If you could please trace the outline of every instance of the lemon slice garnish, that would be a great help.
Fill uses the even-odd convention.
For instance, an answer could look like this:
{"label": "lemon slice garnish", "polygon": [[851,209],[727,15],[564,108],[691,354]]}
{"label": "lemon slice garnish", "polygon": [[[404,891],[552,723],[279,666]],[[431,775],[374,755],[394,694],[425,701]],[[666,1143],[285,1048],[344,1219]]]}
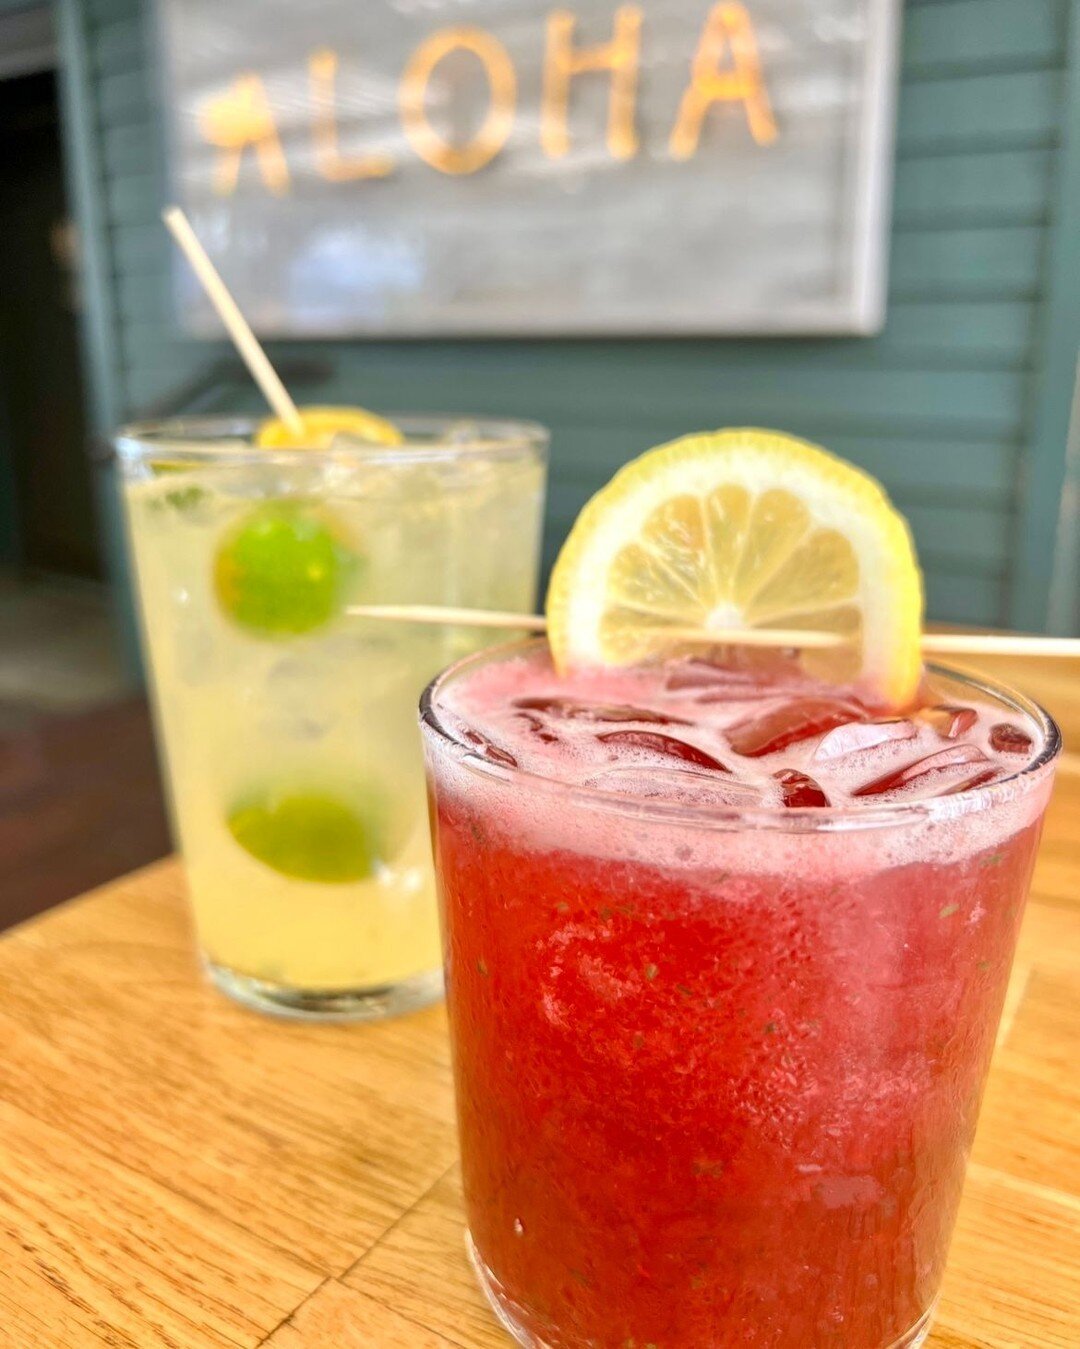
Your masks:
{"label": "lemon slice garnish", "polygon": [[687,630],[772,628],[824,632],[842,640],[834,647],[802,651],[801,662],[808,673],[839,683],[857,683],[891,706],[902,706],[915,696],[921,669],[922,580],[908,526],[875,479],[821,448],[784,434],[752,428],[691,435],[648,452],[624,467],[582,510],[556,562],[546,602],[549,639],[556,668],[629,665],[684,650]]}
{"label": "lemon slice garnish", "polygon": [[308,448],[315,449],[327,449],[338,435],[382,445],[396,445],[402,443],[404,437],[398,427],[388,420],[366,410],[354,407],[315,406],[301,409],[300,414],[303,425],[303,435],[293,432],[285,422],[278,418],[271,418],[261,423],[254,442],[259,448],[274,449]]}

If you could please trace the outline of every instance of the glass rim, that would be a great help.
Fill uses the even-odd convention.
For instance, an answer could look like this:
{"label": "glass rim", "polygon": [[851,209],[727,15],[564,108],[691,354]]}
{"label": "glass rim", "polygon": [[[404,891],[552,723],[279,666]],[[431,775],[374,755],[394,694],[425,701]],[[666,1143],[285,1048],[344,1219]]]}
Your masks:
{"label": "glass rim", "polygon": [[[228,466],[357,460],[367,465],[380,465],[452,462],[474,458],[520,458],[525,452],[546,461],[550,438],[549,429],[536,421],[457,414],[387,413],[385,418],[397,424],[405,434],[404,443],[397,445],[340,444],[322,447],[260,448],[250,443],[251,434],[266,418],[254,415],[194,415],[142,420],[120,426],[113,436],[114,453],[122,463],[136,464],[167,451],[172,460],[194,466]],[[460,426],[476,432],[469,439],[450,439],[449,431]]]}
{"label": "glass rim", "polygon": [[775,806],[700,806],[644,798],[567,782],[486,758],[441,721],[436,703],[442,689],[469,669],[548,645],[542,636],[493,646],[461,658],[435,676],[421,694],[419,709],[421,729],[452,750],[456,763],[487,778],[553,794],[581,806],[635,819],[720,829],[759,828],[792,834],[865,830],[952,819],[1016,799],[1013,785],[1037,778],[1057,760],[1062,748],[1061,732],[1054,718],[1039,704],[1006,684],[985,680],[970,673],[937,664],[927,664],[926,670],[996,699],[1034,722],[1043,736],[1043,747],[1031,761],[997,781],[952,794],[912,801],[862,806],[797,807]]}

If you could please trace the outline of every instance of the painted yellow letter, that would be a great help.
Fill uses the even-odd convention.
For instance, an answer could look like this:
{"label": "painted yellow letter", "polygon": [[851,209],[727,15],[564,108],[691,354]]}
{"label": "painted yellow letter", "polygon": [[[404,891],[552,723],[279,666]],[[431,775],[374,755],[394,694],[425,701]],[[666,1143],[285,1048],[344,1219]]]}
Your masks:
{"label": "painted yellow letter", "polygon": [[573,40],[576,19],[573,13],[563,10],[553,11],[548,18],[541,121],[541,142],[544,152],[551,158],[563,157],[569,151],[568,109],[571,78],[579,73],[609,70],[612,76],[606,139],[608,150],[615,159],[628,160],[637,153],[639,143],[635,127],[635,104],[640,54],[640,38],[643,14],[638,5],[625,5],[616,10],[612,41],[574,51]]}
{"label": "painted yellow letter", "polygon": [[382,154],[362,155],[349,160],[341,156],[335,103],[336,82],[339,59],[337,51],[327,48],[311,53],[308,64],[314,111],[313,131],[316,168],[322,176],[332,182],[344,182],[362,178],[385,177],[394,170],[394,161],[390,156]]}
{"label": "painted yellow letter", "polygon": [[[717,102],[737,102],[743,104],[751,135],[758,145],[769,145],[777,138],[778,132],[762,73],[755,33],[750,15],[742,3],[717,3],[710,11],[691,65],[691,78],[670,137],[669,152],[674,159],[687,160],[696,153],[705,116],[710,106]],[[732,63],[724,70],[721,63],[729,50]]]}
{"label": "painted yellow letter", "polygon": [[215,190],[222,195],[230,195],[236,191],[243,154],[247,146],[253,148],[262,179],[268,190],[279,196],[289,190],[290,175],[263,82],[256,73],[246,73],[238,77],[227,92],[210,101],[201,111],[199,119],[204,138],[225,152],[220,158],[215,170]]}
{"label": "painted yellow letter", "polygon": [[[485,30],[474,27],[454,27],[432,34],[414,52],[405,69],[399,95],[400,108],[405,134],[416,152],[431,166],[446,174],[471,174],[488,164],[504,146],[514,122],[516,95],[516,76],[511,59],[504,46]],[[426,98],[429,81],[436,67],[447,56],[457,50],[471,52],[483,64],[490,90],[490,105],[483,124],[470,140],[460,145],[451,144],[431,126],[426,113]]]}

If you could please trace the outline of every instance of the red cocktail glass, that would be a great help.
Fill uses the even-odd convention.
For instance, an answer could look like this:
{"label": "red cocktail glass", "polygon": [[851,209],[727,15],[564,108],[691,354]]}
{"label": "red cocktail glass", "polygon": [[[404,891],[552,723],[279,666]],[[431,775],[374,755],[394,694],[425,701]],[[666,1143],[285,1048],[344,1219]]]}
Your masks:
{"label": "red cocktail glass", "polygon": [[1030,731],[1029,755],[998,781],[928,798],[823,808],[704,808],[578,787],[524,770],[444,711],[455,688],[507,651],[462,661],[428,688],[423,706],[470,1248],[480,1280],[499,1317],[521,1344],[559,1349],[717,1349],[721,1346],[866,1349],[919,1345],[927,1333],[937,1297],[1060,742],[1056,726],[1038,707],[1010,692],[937,671],[937,688],[948,703],[989,705]]}

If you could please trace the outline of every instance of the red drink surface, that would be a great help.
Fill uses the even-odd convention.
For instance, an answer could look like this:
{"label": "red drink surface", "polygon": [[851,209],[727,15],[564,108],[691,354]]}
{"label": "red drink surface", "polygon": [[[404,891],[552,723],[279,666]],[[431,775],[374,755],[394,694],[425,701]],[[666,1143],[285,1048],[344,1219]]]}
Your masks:
{"label": "red drink surface", "polygon": [[[949,714],[890,720],[837,691],[686,668],[558,680],[541,657],[490,662],[448,688],[436,712],[452,737],[469,728],[493,748],[491,773],[467,765],[428,735],[464,1179],[471,1235],[513,1319],[550,1346],[681,1349],[742,1345],[882,1349],[906,1333],[932,1305],[940,1280],[1048,792],[1049,773],[1004,782],[1039,751],[1035,726],[1003,708],[969,703],[975,719],[958,731],[955,690],[925,689],[929,706],[949,706]],[[897,803],[936,802],[866,828],[813,829],[822,798],[846,809],[840,823]],[[769,805],[772,824],[720,820],[725,802]],[[958,796],[968,782],[1003,782],[981,798]],[[620,795],[591,799],[565,786],[584,782]]]}

